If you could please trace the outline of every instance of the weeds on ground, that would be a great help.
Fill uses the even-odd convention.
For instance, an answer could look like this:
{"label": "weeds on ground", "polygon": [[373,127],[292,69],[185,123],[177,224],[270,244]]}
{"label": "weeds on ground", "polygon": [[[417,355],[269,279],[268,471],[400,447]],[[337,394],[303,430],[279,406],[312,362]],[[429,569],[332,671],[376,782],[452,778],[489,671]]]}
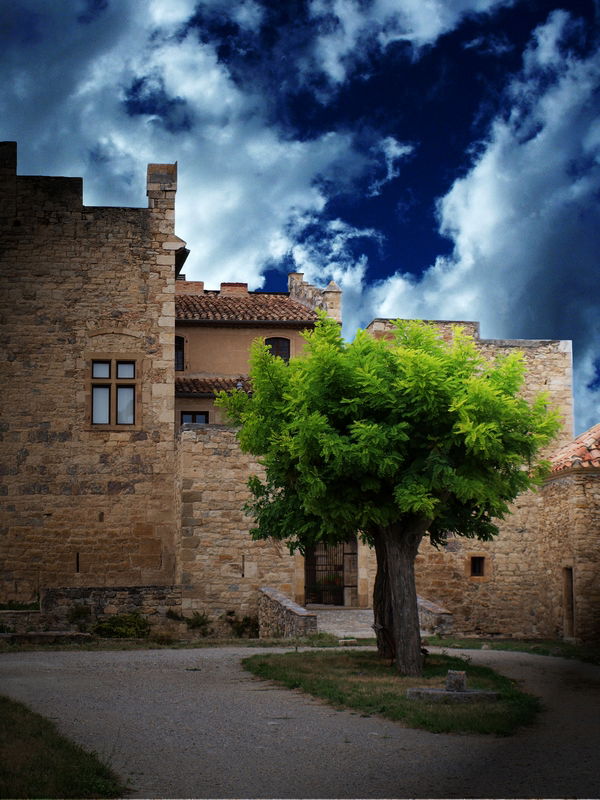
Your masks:
{"label": "weeds on ground", "polygon": [[428,645],[437,647],[463,649],[483,649],[525,652],[535,654],[571,658],[590,663],[600,664],[600,646],[591,644],[579,644],[562,640],[526,640],[494,638],[468,638],[428,636],[427,641]]}
{"label": "weeds on ground", "polygon": [[227,611],[221,618],[230,626],[234,636],[241,638],[258,638],[259,634],[259,625],[257,617],[246,615],[240,618],[234,611]]}
{"label": "weeds on ground", "polygon": [[[471,733],[509,735],[519,726],[531,723],[540,707],[538,699],[519,691],[512,681],[488,668],[470,664],[467,660],[442,654],[427,655],[423,678],[407,678],[400,676],[387,660],[381,660],[375,652],[350,650],[343,652],[311,652],[255,655],[243,660],[244,667],[259,677],[275,681],[291,689],[299,689],[325,700],[338,708],[351,708],[365,715],[377,714],[393,720],[401,721],[411,727],[421,728],[438,733]],[[448,669],[467,671],[468,688],[485,689],[498,692],[500,696],[497,701],[463,704],[426,703],[420,700],[408,700],[405,695],[407,688],[418,686],[443,687]]]}
{"label": "weeds on ground", "polygon": [[109,798],[123,796],[127,788],[106,764],[102,763],[95,754],[89,753],[59,734],[53,723],[23,705],[0,695],[0,798],[97,798],[104,797]]}
{"label": "weeds on ground", "polygon": [[82,604],[75,604],[68,610],[67,619],[71,624],[77,625],[76,626],[80,632],[86,632],[89,628],[92,614],[90,606]]}
{"label": "weeds on ground", "polygon": [[93,633],[100,637],[115,638],[144,638],[148,636],[150,631],[150,624],[147,619],[136,613],[128,614],[116,614],[96,624],[93,629]]}
{"label": "weeds on ground", "polygon": [[169,608],[166,612],[166,618],[181,622],[185,622],[190,630],[196,631],[200,636],[205,637],[209,636],[213,633],[213,629],[210,623],[210,617],[204,612],[194,611],[191,617],[187,617],[174,609]]}

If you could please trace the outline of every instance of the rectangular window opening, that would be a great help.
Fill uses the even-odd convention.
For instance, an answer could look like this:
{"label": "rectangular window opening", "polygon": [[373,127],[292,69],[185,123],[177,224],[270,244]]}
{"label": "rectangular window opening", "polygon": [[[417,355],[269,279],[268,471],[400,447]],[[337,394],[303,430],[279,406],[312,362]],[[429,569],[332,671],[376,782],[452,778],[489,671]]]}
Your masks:
{"label": "rectangular window opening", "polygon": [[135,378],[135,362],[117,362],[117,379],[131,379]]}
{"label": "rectangular window opening", "polygon": [[94,385],[92,388],[92,424],[109,424],[110,420],[110,387]]}
{"label": "rectangular window opening", "polygon": [[117,418],[117,424],[130,425],[134,424],[135,420],[135,390],[133,386],[117,386],[117,408],[116,412]]}
{"label": "rectangular window opening", "polygon": [[90,416],[91,424],[95,426],[131,426],[136,424],[139,410],[136,406],[139,388],[137,380],[136,360],[118,360],[98,358],[92,361],[91,368],[90,406]]}
{"label": "rectangular window opening", "polygon": [[184,362],[185,346],[185,341],[184,337],[176,336],[175,339],[175,371],[183,371],[185,366]]}
{"label": "rectangular window opening", "polygon": [[204,412],[181,412],[181,424],[208,424],[209,418],[209,412],[202,411]]}
{"label": "rectangular window opening", "polygon": [[476,577],[483,577],[485,573],[485,557],[477,556],[471,556],[471,576]]}

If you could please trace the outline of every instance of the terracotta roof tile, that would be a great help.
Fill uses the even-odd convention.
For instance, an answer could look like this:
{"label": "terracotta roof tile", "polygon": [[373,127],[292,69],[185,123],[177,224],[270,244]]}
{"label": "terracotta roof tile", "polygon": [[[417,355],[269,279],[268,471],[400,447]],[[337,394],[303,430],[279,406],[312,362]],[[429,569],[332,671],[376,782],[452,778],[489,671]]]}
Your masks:
{"label": "terracotta roof tile", "polygon": [[580,467],[584,468],[595,467],[600,467],[600,423],[580,435],[571,443],[563,447],[554,454],[550,460],[552,465],[552,472],[555,473],[567,469]]}
{"label": "terracotta roof tile", "polygon": [[202,378],[176,378],[175,383],[175,390],[177,394],[199,395],[212,396],[221,390],[230,391],[237,387],[238,383],[242,382],[242,388],[246,391],[250,391],[250,384],[246,376],[241,376],[237,378],[224,378],[220,377]]}
{"label": "terracotta roof tile", "polygon": [[226,322],[292,322],[308,324],[313,323],[318,318],[316,313],[285,295],[262,293],[250,293],[244,296],[205,293],[197,295],[184,294],[176,296],[176,320],[181,321]]}

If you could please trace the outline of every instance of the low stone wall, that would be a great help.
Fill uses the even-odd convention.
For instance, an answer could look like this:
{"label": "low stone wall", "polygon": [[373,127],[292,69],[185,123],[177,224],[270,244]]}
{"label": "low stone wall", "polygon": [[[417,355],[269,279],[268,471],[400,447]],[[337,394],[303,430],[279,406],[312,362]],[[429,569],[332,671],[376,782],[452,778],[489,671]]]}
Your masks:
{"label": "low stone wall", "polygon": [[29,631],[35,631],[42,630],[45,621],[40,611],[26,610],[19,611],[13,610],[0,611],[0,633],[5,634],[12,633],[23,634]]}
{"label": "low stone wall", "polygon": [[136,612],[148,618],[152,622],[163,618],[169,608],[181,613],[182,590],[180,586],[163,586],[155,585],[131,587],[76,587],[47,589],[42,592],[41,607],[41,616],[46,626],[67,629],[76,627],[76,623],[69,622],[69,612],[77,606],[89,607],[90,611],[90,621],[94,621],[117,614]]}
{"label": "low stone wall", "polygon": [[317,632],[317,615],[308,611],[291,600],[279,591],[269,587],[261,587],[258,606],[259,628],[259,638],[282,638],[302,637]]}
{"label": "low stone wall", "polygon": [[418,610],[421,631],[426,634],[443,636],[451,632],[453,625],[453,616],[447,609],[422,597],[417,596]]}

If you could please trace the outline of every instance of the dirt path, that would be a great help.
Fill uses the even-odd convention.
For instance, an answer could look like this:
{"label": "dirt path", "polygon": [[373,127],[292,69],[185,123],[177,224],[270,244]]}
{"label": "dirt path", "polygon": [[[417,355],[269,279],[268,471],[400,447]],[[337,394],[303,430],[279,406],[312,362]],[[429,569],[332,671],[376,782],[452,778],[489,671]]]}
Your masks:
{"label": "dirt path", "polygon": [[107,758],[134,786],[133,796],[150,798],[213,797],[321,798],[600,797],[599,763],[600,739],[600,668],[562,659],[491,651],[468,651],[474,662],[488,664],[523,682],[526,688],[542,696],[547,708],[536,724],[507,739],[469,736],[439,735],[409,729],[385,720],[334,710],[318,701],[260,682],[241,669],[240,658],[263,649],[218,648],[197,650],[13,653],[0,655],[0,690],[55,720],[64,733]]}

